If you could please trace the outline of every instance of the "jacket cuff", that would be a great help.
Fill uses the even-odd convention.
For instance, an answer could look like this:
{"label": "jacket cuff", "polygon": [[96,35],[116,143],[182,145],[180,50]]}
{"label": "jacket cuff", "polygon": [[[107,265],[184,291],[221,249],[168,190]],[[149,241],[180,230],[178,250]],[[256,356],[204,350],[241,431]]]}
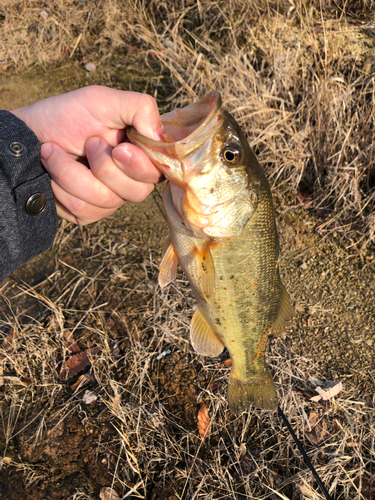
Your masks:
{"label": "jacket cuff", "polygon": [[24,122],[8,111],[0,111],[0,241],[1,245],[0,260],[0,282],[23,263],[46,250],[52,245],[57,229],[58,221],[55,202],[52,190],[50,177],[43,167],[40,161],[40,155],[41,143],[32,131],[28,128]]}

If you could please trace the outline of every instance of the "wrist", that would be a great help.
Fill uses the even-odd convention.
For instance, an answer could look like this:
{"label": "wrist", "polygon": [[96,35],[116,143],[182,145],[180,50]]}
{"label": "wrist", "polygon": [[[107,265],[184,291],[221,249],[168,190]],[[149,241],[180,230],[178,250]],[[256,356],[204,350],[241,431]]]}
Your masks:
{"label": "wrist", "polygon": [[13,110],[9,111],[11,113],[21,120],[31,129],[41,142],[42,142],[42,140],[36,126],[31,118],[29,111],[30,105],[25,107],[20,108]]}
{"label": "wrist", "polygon": [[26,123],[24,118],[25,112],[25,107],[21,108],[20,108],[13,110],[10,111],[11,113]]}

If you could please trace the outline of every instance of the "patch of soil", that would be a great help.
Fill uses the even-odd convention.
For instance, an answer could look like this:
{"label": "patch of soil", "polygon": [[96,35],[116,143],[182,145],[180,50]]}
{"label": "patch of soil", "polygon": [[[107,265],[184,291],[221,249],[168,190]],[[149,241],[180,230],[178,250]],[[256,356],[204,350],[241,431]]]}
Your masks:
{"label": "patch of soil", "polygon": [[[33,423],[26,428],[22,429],[23,423],[16,429],[21,433],[14,440],[10,451],[11,463],[0,475],[0,489],[4,498],[15,500],[40,500],[45,499],[58,500],[67,498],[83,485],[89,484],[89,492],[98,496],[100,488],[111,484],[112,478],[106,464],[106,460],[97,455],[97,443],[101,430],[93,427],[85,428],[84,423],[77,415],[69,415],[61,422],[44,430],[43,421],[37,416],[28,415],[29,420],[35,419]],[[38,437],[38,430],[41,431]]]}
{"label": "patch of soil", "polygon": [[198,391],[196,385],[197,374],[193,364],[191,362],[187,353],[183,353],[175,352],[163,359],[158,373],[155,373],[153,379],[154,384],[160,387],[161,395],[165,400],[164,403],[169,410],[180,417],[186,424],[187,428],[195,429],[196,425],[197,405],[197,399]]}

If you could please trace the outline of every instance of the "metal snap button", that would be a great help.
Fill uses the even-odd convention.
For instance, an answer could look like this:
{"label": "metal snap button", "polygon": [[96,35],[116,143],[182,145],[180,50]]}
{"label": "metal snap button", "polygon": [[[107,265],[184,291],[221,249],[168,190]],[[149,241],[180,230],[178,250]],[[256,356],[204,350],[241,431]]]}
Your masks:
{"label": "metal snap button", "polygon": [[17,142],[14,142],[9,145],[9,151],[13,156],[18,157],[22,156],[25,152],[26,154],[26,147],[24,147],[21,143]]}
{"label": "metal snap button", "polygon": [[36,193],[29,197],[29,198],[26,203],[26,211],[28,215],[34,216],[38,215],[43,212],[47,204],[47,197],[42,193]]}

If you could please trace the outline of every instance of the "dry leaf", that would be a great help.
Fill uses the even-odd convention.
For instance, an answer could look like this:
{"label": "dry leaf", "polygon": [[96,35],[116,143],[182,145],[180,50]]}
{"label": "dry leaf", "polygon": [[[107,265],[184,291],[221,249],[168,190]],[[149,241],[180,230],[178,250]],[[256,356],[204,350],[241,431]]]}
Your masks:
{"label": "dry leaf", "polygon": [[247,452],[247,449],[245,444],[243,443],[241,443],[238,449],[240,456],[241,459]]}
{"label": "dry leaf", "polygon": [[74,384],[70,385],[70,388],[75,391],[75,392],[89,383],[96,383],[96,380],[94,375],[91,371],[90,373],[80,375],[79,377]]}
{"label": "dry leaf", "polygon": [[219,368],[228,368],[232,366],[232,361],[230,357],[222,362],[218,362],[217,364]]}
{"label": "dry leaf", "polygon": [[308,191],[300,191],[297,195],[295,199],[295,204],[298,205],[302,205],[303,208],[307,209],[312,207],[313,200],[312,198],[312,194],[311,190],[306,190]]}
{"label": "dry leaf", "polygon": [[91,364],[89,359],[89,355],[94,355],[101,351],[101,347],[95,347],[85,350],[87,351],[77,353],[70,358],[66,361],[65,366],[62,367],[61,372],[62,377],[69,379],[76,375],[85,368]]}
{"label": "dry leaf", "polygon": [[317,402],[321,400],[325,401],[330,399],[336,396],[343,388],[343,386],[341,382],[330,382],[323,388],[319,387],[319,386],[315,388],[315,390],[319,395],[311,398],[311,401]]}
{"label": "dry leaf", "polygon": [[87,405],[91,404],[91,403],[96,401],[98,398],[97,394],[94,393],[94,392],[86,390],[84,395],[82,399],[83,399],[83,402]]}
{"label": "dry leaf", "polygon": [[210,419],[208,412],[208,410],[205,404],[203,404],[200,408],[198,412],[198,428],[202,441],[204,441],[207,436],[209,431]]}
{"label": "dry leaf", "polygon": [[206,470],[206,466],[199,456],[195,456],[195,457],[187,459],[187,465],[189,469],[189,473],[192,478],[200,477],[204,474]]}
{"label": "dry leaf", "polygon": [[311,399],[312,395],[312,394],[308,392],[303,389],[297,388],[296,390],[296,394],[307,399]]}
{"label": "dry leaf", "polygon": [[363,496],[364,499],[369,500],[375,500],[375,483],[374,476],[373,476],[369,479],[364,476],[363,475],[361,479],[357,477],[354,481],[354,482],[357,487],[357,488],[361,488],[360,491]]}
{"label": "dry leaf", "polygon": [[350,441],[346,441],[345,446],[350,447],[359,447],[360,445],[360,443],[358,442]]}
{"label": "dry leaf", "polygon": [[249,475],[256,470],[256,465],[254,460],[248,452],[246,452],[244,456],[240,459],[240,464],[242,472],[242,475],[245,476]]}
{"label": "dry leaf", "polygon": [[257,469],[256,462],[259,457],[259,452],[255,449],[251,450],[247,450],[246,444],[241,443],[238,449],[239,455],[239,462],[240,470],[236,466],[234,471],[231,473],[234,479],[237,479],[241,477],[250,475]]}
{"label": "dry leaf", "polygon": [[15,377],[17,376],[8,376],[2,375],[1,377],[2,379],[3,385],[5,380],[6,381],[24,386],[29,386],[33,383],[32,382],[30,379]]}
{"label": "dry leaf", "polygon": [[119,343],[118,341],[114,341],[116,342],[112,342],[110,348],[111,346],[111,351],[114,356],[115,357],[117,358],[121,356],[121,353]]}
{"label": "dry leaf", "polygon": [[332,421],[332,429],[335,433],[336,432],[341,429],[341,426],[339,420],[335,418],[333,418]]}
{"label": "dry leaf", "polygon": [[100,500],[120,500],[120,498],[118,494],[112,488],[108,487],[103,487],[105,488],[101,488],[100,493]]}
{"label": "dry leaf", "polygon": [[214,382],[210,384],[209,388],[212,393],[216,393],[221,387],[223,385],[219,382]]}
{"label": "dry leaf", "polygon": [[64,342],[67,349],[72,353],[77,353],[81,352],[81,350],[75,340],[71,331],[67,329],[65,329],[63,334],[64,338]]}
{"label": "dry leaf", "polygon": [[327,433],[326,428],[326,422],[315,412],[311,412],[309,416],[309,426],[305,424],[305,434],[309,441],[316,446],[322,442]]}
{"label": "dry leaf", "polygon": [[17,331],[12,328],[8,334],[4,339],[2,345],[2,349],[8,354],[13,352],[15,348],[16,344],[16,340],[18,336]]}

